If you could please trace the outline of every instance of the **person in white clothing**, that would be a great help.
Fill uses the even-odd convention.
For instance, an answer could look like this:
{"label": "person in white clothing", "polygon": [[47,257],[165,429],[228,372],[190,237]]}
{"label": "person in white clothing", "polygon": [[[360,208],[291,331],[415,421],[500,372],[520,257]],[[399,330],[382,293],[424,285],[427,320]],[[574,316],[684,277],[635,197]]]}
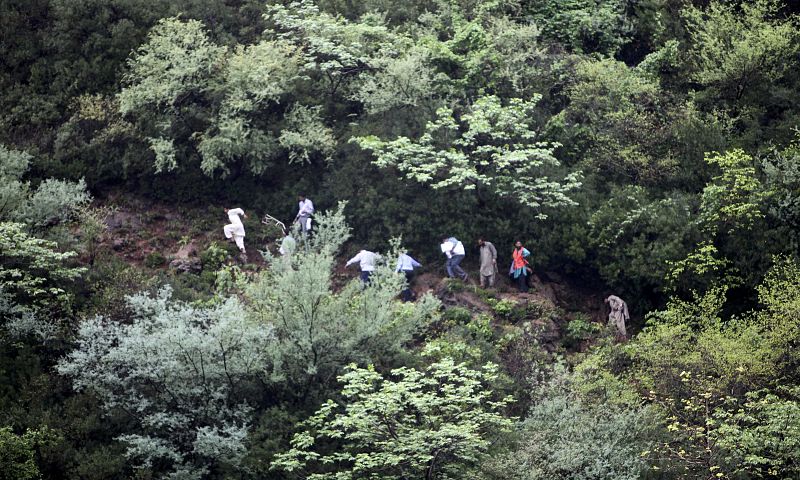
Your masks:
{"label": "person in white clothing", "polygon": [[231,223],[224,226],[223,230],[226,238],[234,240],[237,246],[242,253],[246,253],[244,243],[245,232],[241,217],[248,218],[244,211],[240,208],[229,209],[225,208],[225,211],[228,216]]}
{"label": "person in white clothing", "polygon": [[297,196],[299,201],[298,208],[298,213],[295,219],[295,221],[300,223],[301,231],[305,235],[311,230],[311,217],[314,212],[314,206],[312,201],[306,197],[304,193],[302,193]]}
{"label": "person in white clothing", "polygon": [[376,253],[366,250],[361,250],[358,254],[349,260],[347,262],[345,266],[348,267],[357,262],[359,263],[361,271],[360,278],[364,284],[368,284],[373,271],[375,270],[375,265],[382,257]]}
{"label": "person in white clothing", "polygon": [[465,258],[465,250],[463,244],[454,237],[443,237],[440,247],[442,252],[447,256],[446,269],[447,273],[450,278],[458,277],[463,281],[467,281],[468,275],[460,266],[461,261]]}

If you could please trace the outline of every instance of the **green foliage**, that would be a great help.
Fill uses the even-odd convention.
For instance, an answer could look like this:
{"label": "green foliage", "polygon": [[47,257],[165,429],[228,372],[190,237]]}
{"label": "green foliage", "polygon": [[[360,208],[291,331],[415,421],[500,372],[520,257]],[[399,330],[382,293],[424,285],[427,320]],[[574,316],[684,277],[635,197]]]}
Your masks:
{"label": "green foliage", "polygon": [[276,115],[276,108],[283,103],[295,82],[301,79],[301,59],[299,49],[281,40],[267,40],[251,45],[241,45],[234,49],[214,44],[201,23],[195,20],[183,21],[174,18],[161,21],[151,32],[147,41],[130,61],[130,70],[126,78],[126,86],[118,96],[120,113],[136,116],[155,156],[156,171],[176,169],[191,157],[182,147],[188,142],[201,159],[200,168],[208,175],[230,173],[232,167],[244,164],[256,175],[263,173],[283,147],[292,160],[308,161],[313,152],[329,153],[335,142],[330,132],[321,122],[318,110],[292,103]]}
{"label": "green foliage", "polygon": [[764,196],[762,185],[757,177],[753,159],[741,150],[737,149],[721,154],[711,154],[705,160],[710,164],[718,167],[721,173],[715,176],[704,190],[702,195],[701,218],[705,228],[722,233],[751,229],[757,221],[763,218],[762,207]]}
{"label": "green foliage", "polygon": [[467,324],[471,320],[472,316],[471,312],[467,308],[455,306],[455,307],[446,308],[442,315],[442,321],[445,326],[451,326]]}
{"label": "green foliage", "polygon": [[771,0],[758,0],[753,2],[746,2],[736,6],[717,1],[711,2],[706,9],[690,7],[683,11],[692,44],[691,56],[695,69],[693,77],[700,84],[711,87],[716,94],[728,99],[737,100],[750,95],[752,90],[767,87],[789,71],[792,63],[786,61],[797,55],[798,47],[798,25],[795,17],[781,19],[779,2]]}
{"label": "green foliage", "polygon": [[500,318],[505,321],[513,323],[523,319],[526,313],[525,307],[511,298],[507,298],[494,302],[493,303],[492,308],[495,314]]}
{"label": "green foliage", "polygon": [[688,195],[676,192],[664,199],[650,199],[643,187],[628,187],[613,191],[609,199],[592,214],[588,222],[590,243],[596,256],[594,263],[605,281],[611,285],[637,297],[659,288],[670,269],[670,263],[684,259],[698,235],[697,228],[693,223],[696,200]]}
{"label": "green foliage", "polygon": [[84,272],[85,268],[66,265],[70,258],[76,256],[75,252],[59,252],[54,242],[36,238],[27,233],[23,225],[18,223],[0,222],[0,296],[3,314],[7,320],[16,319],[33,326],[34,319],[29,315],[34,315],[41,310],[53,313],[67,310],[71,301],[71,294],[67,289],[68,285]]}
{"label": "green foliage", "polygon": [[[393,369],[387,379],[372,368],[359,368],[352,364],[341,378],[343,406],[329,400],[303,424],[307,430],[293,435],[291,451],[278,455],[271,468],[292,472],[303,472],[308,479],[345,478],[369,478],[400,479],[409,477],[433,479],[462,477],[482,461],[491,447],[493,436],[511,429],[512,421],[501,414],[511,399],[494,396],[491,386],[497,378],[497,366],[488,364],[478,371],[444,358],[421,371],[408,368]],[[324,447],[326,441],[332,441],[338,447],[328,452]]]}
{"label": "green foliage", "polygon": [[749,392],[743,405],[736,402],[716,410],[713,417],[714,428],[709,436],[718,451],[716,459],[721,465],[717,470],[731,477],[769,478],[774,477],[790,478],[800,474],[800,470],[795,461],[800,453],[800,392],[797,387],[787,387],[775,392],[765,391]]}
{"label": "green foliage", "polygon": [[0,480],[33,480],[41,478],[40,472],[35,460],[35,449],[47,441],[48,431],[27,431],[22,435],[17,435],[13,433],[10,427],[2,427],[0,431]]}
{"label": "green foliage", "polygon": [[561,44],[571,51],[586,53],[600,53],[611,57],[631,39],[633,31],[631,19],[626,16],[626,2],[618,0],[570,0],[564,1],[546,0],[527,4],[533,22],[540,27],[544,38]]}
{"label": "green foliage", "polygon": [[596,173],[605,179],[623,184],[633,183],[663,188],[678,180],[680,165],[692,167],[691,162],[698,160],[704,151],[688,147],[692,144],[683,138],[682,130],[692,128],[691,134],[696,135],[697,113],[690,104],[682,103],[663,90],[658,79],[618,61],[610,59],[595,60],[585,59],[576,64],[574,72],[567,72],[569,105],[550,121],[550,129],[559,133],[559,141],[573,150],[581,148],[580,157],[584,159],[582,165],[588,173]]}
{"label": "green foliage", "polygon": [[144,259],[144,265],[149,268],[156,268],[164,266],[166,259],[163,254],[157,251],[154,251],[149,253]]}
{"label": "green foliage", "polygon": [[[440,302],[427,294],[419,302],[406,304],[395,300],[404,286],[404,276],[394,273],[394,264],[380,264],[371,278],[371,284],[365,288],[355,279],[334,292],[332,286],[332,275],[337,253],[350,234],[343,215],[343,204],[335,211],[316,214],[317,227],[313,237],[299,240],[298,249],[303,253],[279,258],[267,256],[269,268],[259,273],[245,290],[251,321],[274,327],[276,338],[274,380],[284,380],[301,392],[329,387],[345,366],[352,362],[374,362],[380,359],[389,362],[420,332],[437,317]],[[396,258],[397,254],[386,254],[384,258]]]}
{"label": "green foliage", "polygon": [[513,450],[488,463],[487,468],[491,478],[530,480],[539,479],[638,479],[643,477],[649,468],[647,454],[659,439],[658,430],[660,419],[654,408],[641,406],[625,407],[593,404],[582,399],[575,393],[568,381],[558,376],[544,389],[542,398],[535,403],[521,425],[518,444]]}
{"label": "green foliage", "polygon": [[[33,448],[42,478],[274,478],[293,475],[470,478],[795,478],[796,442],[800,276],[796,259],[800,221],[796,129],[800,119],[800,41],[796,8],[783,1],[550,0],[314,1],[8,0],[0,3],[0,145],[0,379],[1,443],[19,446],[25,432],[54,428],[60,439]],[[558,300],[581,305],[584,292],[619,291],[635,312],[648,312],[645,330],[621,345],[585,320],[541,304],[482,297],[494,311],[484,314],[441,306],[431,295],[405,305],[395,300],[404,280],[382,264],[369,287],[345,280],[336,260],[344,249],[381,246],[398,236],[428,268],[442,257],[432,240],[444,232],[469,239],[485,234],[498,246],[525,239],[542,271],[558,273]],[[106,205],[125,204],[133,194],[148,221],[139,237],[158,249],[145,263],[160,267],[171,243],[220,235],[212,215],[179,232],[146,210],[153,199],[170,205],[236,203],[286,219],[293,218],[297,191],[309,192],[320,212],[346,198],[350,227],[336,214],[322,216],[317,236],[299,242],[296,256],[223,268],[235,247],[213,243],[201,253],[204,272],[178,275],[128,264],[127,251],[107,251],[106,209],[89,206],[88,186]],[[489,362],[503,364],[502,373],[479,387],[497,398],[511,391],[519,401],[490,412],[507,417],[533,408],[517,435],[461,436],[472,412],[457,398],[462,385],[408,367],[449,361],[459,376]],[[305,425],[315,443],[294,449],[309,470],[267,471],[277,451],[286,451],[295,424],[328,397],[347,405],[329,409],[325,423]],[[449,397],[465,416],[432,433],[413,404],[419,391],[423,400]],[[380,438],[373,421],[388,397],[403,411],[404,445]],[[584,353],[566,355],[576,374],[561,386],[542,386],[563,346],[592,344]],[[368,390],[360,400],[338,393],[335,379],[344,373]],[[174,285],[173,300],[134,295],[165,283]],[[409,470],[403,460],[424,463],[425,454],[446,461],[442,468]],[[443,459],[424,449],[445,440],[456,449]],[[390,467],[359,474],[357,456]],[[477,290],[457,280],[444,283],[448,293]],[[251,245],[265,245],[266,233],[247,227]],[[378,374],[345,369],[349,362],[374,365]],[[53,367],[59,358],[70,379],[57,376]],[[651,449],[653,427],[665,436]],[[391,396],[400,383],[409,396]],[[355,416],[370,401],[370,416]],[[73,315],[103,318],[77,322]],[[13,477],[32,476],[27,466]]]}
{"label": "green foliage", "polygon": [[166,287],[154,298],[144,295],[130,296],[128,300],[132,314],[127,323],[118,323],[99,316],[83,322],[78,333],[78,347],[59,363],[58,372],[72,379],[75,390],[93,392],[102,402],[107,413],[119,410],[130,415],[133,426],[129,432],[118,438],[128,446],[126,455],[139,469],[157,468],[183,478],[201,478],[212,469],[238,466],[244,456],[250,409],[246,392],[268,368],[270,349],[275,337],[270,327],[247,321],[241,304],[233,299],[210,308],[197,308],[170,301],[171,289]]}
{"label": "green foliage", "polygon": [[32,156],[26,153],[9,149],[0,143],[0,214],[0,220],[24,223],[28,226],[39,230],[74,219],[79,209],[87,205],[91,198],[86,191],[86,185],[82,180],[76,183],[52,179],[43,180],[36,189],[32,190],[29,182],[23,182],[22,177],[27,172]]}
{"label": "green foliage", "polygon": [[216,242],[212,242],[200,255],[200,257],[204,270],[208,270],[215,271],[221,267],[228,258],[228,254],[226,250]]}
{"label": "green foliage", "polygon": [[435,120],[426,124],[425,133],[416,141],[404,136],[388,142],[375,137],[362,137],[354,139],[362,148],[372,151],[376,156],[375,164],[381,167],[396,167],[406,178],[444,190],[457,189],[487,191],[502,197],[511,197],[523,205],[533,208],[575,205],[567,193],[580,186],[577,173],[567,175],[562,182],[551,180],[548,175],[554,173],[560,164],[553,155],[554,146],[540,140],[529,119],[530,113],[541,96],[534,96],[532,100],[510,99],[505,103],[495,96],[485,96],[476,100],[469,110],[460,115],[448,108],[439,109]]}
{"label": "green foliage", "polygon": [[565,339],[568,344],[573,345],[577,345],[584,341],[591,339],[597,335],[602,329],[601,325],[593,322],[584,315],[578,315],[566,324],[566,335]]}

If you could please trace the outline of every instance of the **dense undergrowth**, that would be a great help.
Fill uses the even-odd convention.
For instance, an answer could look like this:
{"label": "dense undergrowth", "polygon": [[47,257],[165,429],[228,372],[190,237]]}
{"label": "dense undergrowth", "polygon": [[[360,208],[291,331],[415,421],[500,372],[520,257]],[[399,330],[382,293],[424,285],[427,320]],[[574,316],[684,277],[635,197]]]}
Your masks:
{"label": "dense undergrowth", "polygon": [[[800,30],[795,2],[718,0],[300,1],[11,0],[0,3],[0,392],[0,479],[288,478],[474,479],[800,479],[800,424],[798,227],[800,223]],[[537,277],[531,294],[517,294],[503,279],[496,290],[441,278],[439,238],[454,235],[467,245],[467,270],[475,274],[478,236],[496,244],[503,274],[515,239],[528,247]],[[404,282],[385,261],[364,289],[342,261],[364,247],[393,260],[402,247],[424,263],[413,304],[397,300]],[[316,202],[318,230],[288,258],[275,254],[279,229],[258,222],[264,212],[289,221],[302,191]],[[609,292],[624,297],[631,309],[630,338],[621,339],[607,326],[599,306]],[[222,238],[223,206],[247,211],[247,262]]]}

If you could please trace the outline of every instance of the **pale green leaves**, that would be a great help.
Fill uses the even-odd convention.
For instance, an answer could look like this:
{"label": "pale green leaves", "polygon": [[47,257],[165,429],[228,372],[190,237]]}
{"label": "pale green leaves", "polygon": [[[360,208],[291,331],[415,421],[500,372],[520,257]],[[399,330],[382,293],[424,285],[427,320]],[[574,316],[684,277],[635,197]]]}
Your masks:
{"label": "pale green leaves", "polygon": [[301,163],[309,162],[312,153],[318,152],[328,157],[332,154],[336,141],[330,129],[324,125],[320,111],[322,107],[308,107],[301,105],[297,105],[286,114],[286,127],[282,130],[278,141],[289,153],[289,161]]}
{"label": "pale green leaves", "polygon": [[129,296],[128,302],[133,314],[127,323],[116,323],[100,317],[83,322],[78,333],[78,348],[60,362],[58,369],[61,374],[71,377],[75,390],[90,390],[96,394],[107,411],[121,409],[131,414],[133,426],[129,434],[119,438],[130,446],[126,454],[138,467],[146,467],[156,462],[162,463],[174,478],[199,479],[211,468],[223,464],[237,466],[243,456],[250,410],[243,393],[267,368],[269,346],[275,340],[269,326],[247,322],[241,303],[231,299],[210,308],[198,308],[170,301],[171,289],[165,288],[155,298],[144,295]]}
{"label": "pale green leaves", "polygon": [[354,139],[361,147],[374,152],[376,166],[397,168],[406,178],[441,189],[487,190],[499,196],[512,197],[525,206],[536,208],[575,205],[568,193],[580,186],[577,173],[570,174],[561,180],[550,179],[548,173],[557,172],[561,163],[552,155],[556,145],[539,140],[531,124],[531,114],[538,97],[530,101],[511,99],[504,105],[499,98],[492,96],[478,98],[470,109],[457,119],[457,112],[446,108],[438,109],[436,119],[427,124],[424,134],[416,141],[403,136],[389,142],[373,137],[362,137]]}
{"label": "pale green leaves", "polygon": [[288,107],[296,83],[304,78],[302,70],[303,58],[300,48],[282,40],[268,40],[231,49],[213,44],[200,22],[164,19],[153,29],[146,42],[130,60],[130,71],[126,77],[127,85],[118,96],[121,113],[138,117],[146,138],[155,156],[156,171],[174,170],[192,154],[192,146],[200,156],[200,168],[208,175],[229,173],[232,164],[243,163],[256,175],[264,173],[272,161],[283,152],[288,153],[290,161],[309,161],[316,152],[327,158],[336,142],[328,128],[324,125],[318,110],[295,103],[293,107]]}
{"label": "pale green leaves", "polygon": [[369,68],[374,53],[391,45],[392,37],[388,29],[372,18],[367,18],[360,22],[350,22],[323,12],[310,0],[303,0],[287,5],[274,5],[269,8],[268,18],[278,26],[278,36],[302,49],[305,61],[305,69],[320,72],[327,76],[332,94],[340,86],[344,77],[351,76]]}
{"label": "pale green leaves", "polygon": [[175,18],[161,20],[150,33],[147,41],[136,53],[129,62],[130,70],[126,78],[129,85],[118,96],[121,113],[126,114],[143,107],[152,106],[163,108],[173,108],[186,94],[207,88],[208,79],[212,76],[214,68],[227,52],[225,48],[212,44],[205,32],[202,23],[196,20],[181,21]]}
{"label": "pale green leaves", "polygon": [[763,201],[766,197],[761,184],[756,174],[755,163],[751,157],[739,148],[723,154],[714,153],[707,156],[706,160],[708,164],[717,166],[720,171],[705,188],[702,195],[702,212],[701,219],[706,229],[717,233],[721,228],[727,233],[731,233],[736,230],[747,230],[753,227],[754,223],[763,217],[762,208]]}
{"label": "pale green leaves", "polygon": [[66,261],[76,255],[74,252],[61,253],[57,251],[57,243],[33,237],[26,233],[24,224],[0,222],[0,282],[3,292],[27,299],[26,303],[36,307],[45,305],[53,299],[65,300],[65,283],[78,278],[85,269],[65,266]]}
{"label": "pale green leaves", "polygon": [[0,144],[0,220],[9,220],[24,223],[29,227],[40,229],[68,221],[73,219],[78,209],[88,204],[92,198],[86,191],[86,186],[83,180],[74,183],[55,179],[45,179],[35,191],[31,189],[28,183],[21,180],[27,170],[31,156],[24,152],[11,150]]}
{"label": "pale green leaves", "polygon": [[[478,462],[489,449],[493,435],[511,429],[512,420],[501,415],[511,398],[498,398],[489,387],[499,378],[496,365],[488,364],[480,370],[474,370],[445,358],[423,370],[397,368],[386,379],[372,368],[359,368],[353,364],[339,379],[344,385],[342,391],[345,404],[340,406],[331,401],[323,404],[319,411],[305,422],[309,430],[294,435],[291,450],[277,456],[271,468],[305,473],[307,478],[320,480],[326,479],[379,478],[385,479],[420,478],[456,478]],[[321,453],[315,443],[319,440],[341,441],[341,447],[331,453]]]}
{"label": "pale green leaves", "polygon": [[439,302],[428,294],[415,304],[404,304],[395,300],[403,287],[404,277],[394,272],[393,265],[381,264],[373,274],[371,285],[366,289],[355,279],[337,291],[333,291],[332,278],[336,254],[351,235],[340,206],[337,210],[315,215],[317,228],[313,237],[299,239],[295,255],[278,258],[267,257],[271,268],[260,273],[245,291],[252,320],[274,326],[276,334],[274,379],[284,379],[290,384],[304,389],[328,386],[349,362],[370,362],[388,358],[402,351],[406,344],[436,317]]}
{"label": "pale green leaves", "polygon": [[792,64],[789,60],[798,53],[798,26],[796,18],[779,21],[779,3],[773,0],[759,0],[752,2],[743,2],[739,7],[720,2],[712,2],[705,11],[690,6],[684,12],[692,42],[692,56],[696,69],[693,75],[695,80],[704,85],[713,87],[728,97],[738,99],[750,88],[757,86],[762,80],[773,81],[781,77]]}
{"label": "pale green leaves", "polygon": [[362,102],[369,113],[379,113],[402,107],[413,107],[422,106],[426,100],[433,98],[436,94],[435,83],[448,78],[444,75],[437,73],[429,63],[428,57],[425,51],[421,49],[415,49],[402,56],[398,57],[383,58],[375,62],[377,68],[373,74],[365,76],[360,87],[353,94],[353,98]]}

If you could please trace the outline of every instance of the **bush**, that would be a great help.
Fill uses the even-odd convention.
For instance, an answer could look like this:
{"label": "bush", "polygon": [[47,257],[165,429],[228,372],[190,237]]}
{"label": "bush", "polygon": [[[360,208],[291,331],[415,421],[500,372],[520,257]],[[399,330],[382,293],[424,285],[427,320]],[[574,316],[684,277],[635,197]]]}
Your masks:
{"label": "bush", "polygon": [[574,319],[567,323],[566,329],[565,344],[570,347],[574,347],[578,346],[583,342],[592,338],[599,333],[600,333],[603,327],[600,324],[592,322],[585,314],[576,314]]}
{"label": "bush", "polygon": [[512,299],[503,299],[493,304],[493,311],[498,317],[506,321],[514,323],[519,321],[526,317],[526,308]]}
{"label": "bush", "polygon": [[157,268],[162,266],[166,263],[166,259],[162,253],[155,251],[150,253],[145,257],[144,261],[144,265],[149,268]]}
{"label": "bush", "polygon": [[616,407],[585,402],[573,392],[569,382],[559,376],[546,388],[544,397],[534,404],[528,416],[521,424],[521,437],[517,448],[488,463],[487,468],[491,478],[511,480],[640,480],[649,468],[646,452],[651,450],[659,437],[660,418],[652,407]]}
{"label": "bush", "polygon": [[200,255],[203,270],[209,270],[216,271],[223,265],[228,258],[227,250],[216,242],[212,242]]}
{"label": "bush", "polygon": [[[333,479],[346,478],[435,478],[429,474],[435,470],[440,478],[463,478],[489,451],[497,434],[509,430],[513,423],[501,413],[512,398],[498,398],[492,387],[498,376],[497,366],[490,363],[474,370],[445,358],[421,371],[407,368],[397,368],[385,379],[373,367],[361,368],[351,365],[339,379],[344,385],[345,406],[329,400],[303,424],[307,430],[295,434],[290,451],[278,455],[273,469],[296,473],[303,478]],[[329,449],[325,446],[342,439],[343,447]]]}
{"label": "bush", "polygon": [[470,311],[463,307],[456,306],[445,309],[442,315],[442,325],[444,329],[449,329],[456,325],[462,325],[470,322],[472,315]]}

